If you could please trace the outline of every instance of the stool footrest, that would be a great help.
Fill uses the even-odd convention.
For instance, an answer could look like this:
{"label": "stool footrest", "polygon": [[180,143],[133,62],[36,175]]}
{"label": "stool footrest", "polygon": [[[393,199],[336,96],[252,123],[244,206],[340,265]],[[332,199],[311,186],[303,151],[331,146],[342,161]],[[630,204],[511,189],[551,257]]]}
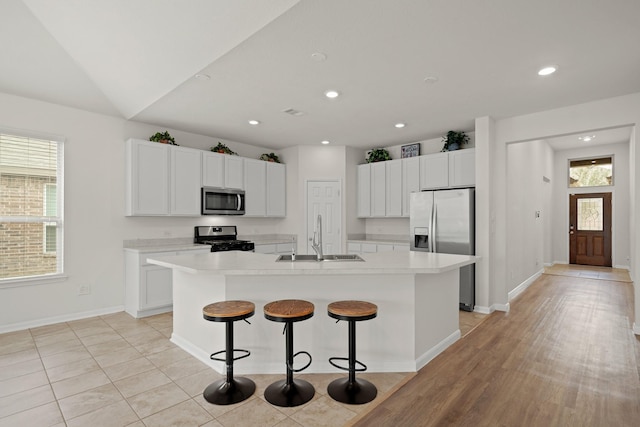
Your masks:
{"label": "stool footrest", "polygon": [[293,372],[299,372],[304,370],[309,367],[312,362],[312,358],[310,354],[308,352],[304,351],[299,351],[293,355],[293,359],[294,358],[300,354],[304,354],[308,356],[309,360],[307,364],[301,368],[296,369],[295,370],[293,366],[289,365],[288,360],[286,363],[289,370]]}
{"label": "stool footrest", "polygon": [[[232,360],[234,361],[242,359],[247,357],[251,354],[249,350],[239,349],[234,349],[232,350],[234,353],[238,352],[243,353],[243,355],[236,357],[235,356]],[[226,348],[225,350],[221,350],[213,353],[210,355],[210,359],[213,360],[217,361],[226,362],[226,358],[214,357],[220,354],[226,354]]]}
{"label": "stool footrest", "polygon": [[[347,371],[350,371],[350,368],[348,367],[341,366],[334,362],[335,361],[337,360],[342,361],[349,361],[349,358],[345,357],[330,357],[329,360],[330,364],[339,369]],[[367,370],[367,366],[361,362],[357,360],[354,360],[356,364],[362,366],[359,368],[352,369],[356,372],[362,372]]]}

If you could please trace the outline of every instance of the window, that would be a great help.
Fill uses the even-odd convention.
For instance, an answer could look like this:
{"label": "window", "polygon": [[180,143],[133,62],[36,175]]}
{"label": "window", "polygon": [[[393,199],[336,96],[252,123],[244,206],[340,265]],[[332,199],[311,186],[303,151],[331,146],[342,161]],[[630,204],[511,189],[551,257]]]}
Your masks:
{"label": "window", "polygon": [[569,187],[587,187],[608,186],[612,186],[613,170],[612,156],[611,157],[595,158],[579,160],[571,160],[569,171]]}
{"label": "window", "polygon": [[7,134],[0,131],[0,281],[62,274],[62,232],[63,220],[62,210],[63,141]]}

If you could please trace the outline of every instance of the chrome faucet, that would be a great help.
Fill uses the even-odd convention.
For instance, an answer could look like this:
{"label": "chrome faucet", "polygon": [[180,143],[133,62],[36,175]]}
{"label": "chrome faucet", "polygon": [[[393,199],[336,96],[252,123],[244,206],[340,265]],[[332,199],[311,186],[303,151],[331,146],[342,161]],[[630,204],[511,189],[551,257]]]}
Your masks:
{"label": "chrome faucet", "polygon": [[319,261],[323,260],[322,241],[322,218],[319,213],[317,217],[316,225],[313,236],[313,240],[311,245],[313,249],[317,255],[317,260]]}

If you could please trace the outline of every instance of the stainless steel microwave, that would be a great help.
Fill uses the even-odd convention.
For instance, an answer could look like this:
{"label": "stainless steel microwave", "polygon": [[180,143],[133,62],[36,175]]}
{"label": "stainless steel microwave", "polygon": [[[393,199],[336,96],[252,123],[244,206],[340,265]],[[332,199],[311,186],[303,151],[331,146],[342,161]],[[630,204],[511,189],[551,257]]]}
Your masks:
{"label": "stainless steel microwave", "polygon": [[233,189],[224,189],[209,187],[202,187],[201,194],[202,198],[201,211],[202,215],[245,215],[245,193],[243,190]]}

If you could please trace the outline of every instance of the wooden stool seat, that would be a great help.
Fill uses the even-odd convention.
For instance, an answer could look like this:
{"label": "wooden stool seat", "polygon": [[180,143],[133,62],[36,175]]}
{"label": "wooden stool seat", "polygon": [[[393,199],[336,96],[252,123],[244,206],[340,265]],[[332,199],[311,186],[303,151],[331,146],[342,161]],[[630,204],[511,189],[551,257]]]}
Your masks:
{"label": "wooden stool seat", "polygon": [[231,300],[229,301],[222,301],[213,303],[208,305],[203,308],[203,315],[204,319],[212,321],[231,321],[240,320],[252,316],[255,312],[255,304],[249,301],[237,300]]}
{"label": "wooden stool seat", "polygon": [[288,300],[279,300],[268,303],[264,307],[264,311],[265,317],[269,320],[280,322],[294,322],[308,319],[314,315],[314,306],[311,302],[295,299],[290,299]]}
{"label": "wooden stool seat", "polygon": [[342,320],[367,320],[377,316],[377,306],[372,303],[364,301],[347,300],[345,301],[338,301],[329,304],[327,309],[330,317]]}
{"label": "wooden stool seat", "polygon": [[[266,400],[273,405],[284,407],[292,407],[301,405],[311,400],[315,393],[314,387],[307,381],[293,378],[293,373],[302,371],[310,366],[312,359],[310,354],[305,351],[293,352],[293,323],[311,318],[314,314],[314,305],[310,302],[302,300],[292,299],[272,301],[264,306],[264,314],[265,318],[272,321],[284,323],[286,364],[286,378],[273,383],[266,388],[264,394]],[[293,366],[295,356],[305,354],[309,359],[306,365],[296,370]]]}

